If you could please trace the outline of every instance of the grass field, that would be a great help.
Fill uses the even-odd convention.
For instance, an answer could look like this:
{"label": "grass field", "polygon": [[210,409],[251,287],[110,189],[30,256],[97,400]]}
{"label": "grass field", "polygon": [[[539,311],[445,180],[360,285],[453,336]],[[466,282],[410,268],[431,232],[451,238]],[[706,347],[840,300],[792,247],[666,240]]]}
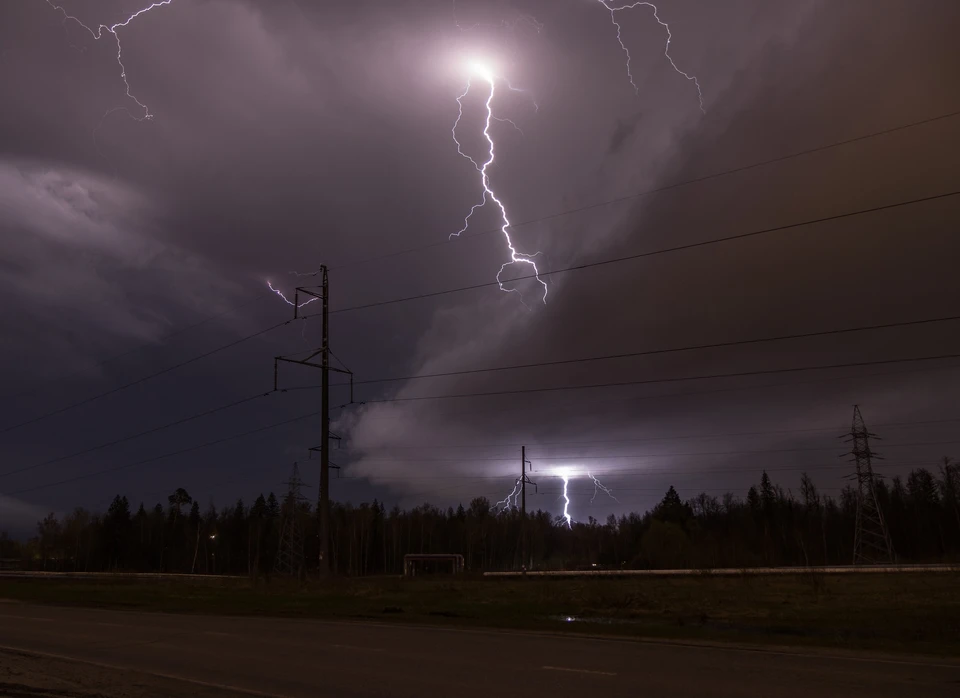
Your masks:
{"label": "grass field", "polygon": [[0,599],[151,611],[241,615],[267,615],[445,624],[686,639],[823,646],[960,656],[960,573],[819,576],[806,573],[793,576],[759,577],[754,576],[608,579],[418,579],[376,578],[343,580],[295,586],[277,581],[255,585],[242,581],[198,585],[183,581],[0,580]]}

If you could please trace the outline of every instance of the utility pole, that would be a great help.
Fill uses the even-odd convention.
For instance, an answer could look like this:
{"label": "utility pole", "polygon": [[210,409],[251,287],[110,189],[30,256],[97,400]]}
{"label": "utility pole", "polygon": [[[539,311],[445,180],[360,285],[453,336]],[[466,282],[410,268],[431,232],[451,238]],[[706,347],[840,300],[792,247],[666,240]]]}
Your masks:
{"label": "utility pole", "polygon": [[526,465],[529,464],[525,456],[525,446],[521,446],[521,476],[520,481],[521,495],[521,569],[525,577],[529,560],[527,531],[526,500],[526,486],[528,483],[532,484],[536,487],[535,483],[530,482],[526,473]]}
{"label": "utility pole", "polygon": [[526,573],[528,559],[527,540],[526,498],[526,469],[525,446],[521,446],[521,557],[521,568],[525,576]]}
{"label": "utility pole", "polygon": [[[322,335],[320,348],[312,352],[304,359],[299,359],[292,356],[275,356],[275,390],[280,390],[278,383],[279,371],[279,362],[293,363],[321,369],[321,445],[310,450],[320,450],[320,471],[318,501],[319,545],[319,572],[322,577],[328,576],[330,572],[329,548],[330,540],[329,517],[329,471],[331,466],[329,442],[331,438],[340,439],[330,433],[330,406],[329,397],[330,385],[329,376],[331,370],[350,375],[350,402],[353,403],[353,373],[347,369],[341,369],[330,366],[329,312],[329,291],[328,270],[325,264],[320,267],[321,286],[297,287],[294,296],[294,318],[298,320],[300,308],[318,299],[321,303],[321,315]],[[312,297],[302,304],[298,301],[301,294]],[[319,363],[313,361],[319,356]]]}
{"label": "utility pole", "polygon": [[321,375],[322,388],[321,407],[321,454],[319,493],[319,572],[322,577],[328,576],[330,572],[329,549],[329,450],[329,409],[329,328],[328,324],[329,308],[329,295],[328,272],[326,265],[321,265],[322,281],[322,306]]}
{"label": "utility pole", "polygon": [[300,475],[298,464],[294,463],[288,484],[288,492],[283,502],[282,508],[280,540],[275,568],[278,573],[300,579],[303,575],[304,559],[304,546],[302,517],[303,513],[301,508],[304,500],[300,490],[303,485]]}
{"label": "utility pole", "polygon": [[848,453],[854,457],[850,460],[855,464],[855,472],[847,478],[857,480],[856,519],[853,558],[853,565],[892,563],[895,559],[892,545],[880,506],[876,496],[875,477],[872,466],[872,459],[880,457],[870,449],[870,438],[880,438],[867,430],[858,405],[854,405],[852,426],[846,440],[852,444],[852,450]]}

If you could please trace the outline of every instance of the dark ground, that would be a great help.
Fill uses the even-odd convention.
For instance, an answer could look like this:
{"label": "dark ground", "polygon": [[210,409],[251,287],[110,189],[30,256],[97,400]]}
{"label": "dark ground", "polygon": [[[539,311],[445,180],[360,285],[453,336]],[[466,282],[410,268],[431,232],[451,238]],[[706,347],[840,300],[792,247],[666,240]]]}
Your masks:
{"label": "dark ground", "polygon": [[[575,636],[568,634],[452,628],[390,623],[325,621],[310,619],[167,614],[0,603],[0,666],[34,661],[33,675],[0,677],[10,685],[52,685],[51,692],[19,695],[134,697],[171,696],[261,695],[289,698],[393,696],[397,698],[518,696],[568,698],[598,695],[613,698],[655,695],[659,698],[756,696],[844,698],[954,697],[960,689],[960,665],[957,661],[847,652],[713,646]],[[67,677],[58,674],[66,656],[87,663],[70,665]],[[37,660],[23,660],[23,652],[46,653]]]}
{"label": "dark ground", "polygon": [[0,580],[0,598],[36,603],[185,613],[301,617],[574,632],[642,637],[800,645],[960,656],[960,573],[906,573],[883,575],[805,575],[766,577],[704,577],[621,579],[424,579],[370,578],[298,585],[276,580],[254,586],[248,580],[232,578],[197,584],[184,580],[104,582],[68,580]]}

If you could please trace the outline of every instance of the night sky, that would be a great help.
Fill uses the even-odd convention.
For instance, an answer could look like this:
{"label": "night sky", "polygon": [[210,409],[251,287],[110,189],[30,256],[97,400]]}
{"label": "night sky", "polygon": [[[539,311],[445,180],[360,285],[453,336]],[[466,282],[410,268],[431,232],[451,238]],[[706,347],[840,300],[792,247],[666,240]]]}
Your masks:
{"label": "night sky", "polygon": [[[492,203],[477,211],[463,237],[447,241],[482,194],[478,172],[459,154],[450,134],[473,60],[496,71],[499,121],[490,125],[498,155],[489,175],[513,222],[512,240],[548,271],[960,191],[960,117],[951,117],[642,196],[633,195],[960,111],[960,5],[954,0],[843,2],[804,0],[661,0],[658,15],[671,29],[670,57],[702,86],[704,114],[693,82],[676,72],[663,52],[666,32],[646,6],[617,13],[632,59],[633,91],[610,14],[597,0],[432,1],[172,0],[118,29],[131,91],[154,118],[125,96],[113,35],[95,38],[42,0],[3,0],[0,18],[0,528],[23,534],[46,512],[105,508],[118,492],[149,508],[179,487],[220,506],[282,488],[295,460],[315,496],[319,465],[306,454],[319,440],[319,416],[173,456],[160,456],[319,411],[318,390],[277,393],[78,457],[43,463],[262,393],[273,387],[273,357],[319,347],[319,320],[293,322],[154,378],[21,427],[16,425],[111,390],[292,318],[292,308],[267,289],[268,280],[285,292],[317,280],[289,275],[331,266],[331,349],[356,376],[355,404],[335,411],[333,430],[345,437],[331,459],[343,467],[331,490],[337,501],[454,505],[482,495],[497,500],[511,489],[524,443],[539,490],[527,505],[560,513],[558,467],[599,475],[620,501],[597,496],[588,478],[571,480],[571,513],[578,520],[649,508],[672,483],[682,495],[744,493],[766,467],[775,481],[795,492],[803,469],[835,497],[851,467],[839,456],[855,402],[882,441],[877,471],[891,477],[960,453],[960,358],[678,382],[675,378],[960,354],[960,321],[647,356],[384,383],[362,381],[700,345],[959,315],[957,196],[549,276],[546,305],[530,279],[507,284],[523,295],[489,286],[356,310],[367,304],[493,282],[508,253]],[[457,131],[465,152],[482,162],[485,85],[475,78]],[[69,11],[90,26],[121,22],[145,4],[136,0],[63,0]],[[284,386],[317,386],[320,371],[285,365]],[[419,400],[405,399],[597,384],[607,387]],[[348,403],[349,392],[338,386],[331,404]],[[503,278],[526,274],[527,265],[512,265]]]}

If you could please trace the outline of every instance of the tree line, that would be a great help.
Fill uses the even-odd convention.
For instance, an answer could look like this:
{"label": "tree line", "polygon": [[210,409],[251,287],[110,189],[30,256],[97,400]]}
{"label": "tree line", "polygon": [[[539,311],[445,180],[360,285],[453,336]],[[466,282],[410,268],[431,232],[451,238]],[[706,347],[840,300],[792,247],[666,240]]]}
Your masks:
{"label": "tree line", "polygon": [[[798,492],[783,489],[764,472],[743,498],[731,493],[718,497],[703,493],[684,501],[672,485],[653,510],[567,524],[563,518],[542,510],[527,512],[528,564],[533,569],[606,568],[691,568],[851,564],[856,512],[856,491],[847,485],[836,498],[823,495],[808,475],[803,474]],[[126,497],[117,494],[105,513],[95,513],[79,507],[61,518],[51,513],[37,524],[37,535],[22,543],[0,533],[0,560],[16,560],[25,568],[68,571],[128,571],[268,576],[274,572],[283,528],[294,521],[302,530],[304,573],[316,568],[319,541],[317,516],[311,504],[288,496],[281,500],[273,493],[257,496],[249,507],[243,500],[219,509],[211,502],[203,512],[199,504],[182,487],[149,510],[141,503],[134,511]],[[516,508],[497,510],[482,496],[464,505],[443,509],[427,504],[404,510],[375,501],[359,505],[331,502],[331,566],[338,575],[400,574],[406,553],[462,553],[468,572],[520,568],[522,517]],[[918,467],[905,478],[877,481],[877,496],[899,563],[960,561],[960,464],[946,459],[936,472]]]}

